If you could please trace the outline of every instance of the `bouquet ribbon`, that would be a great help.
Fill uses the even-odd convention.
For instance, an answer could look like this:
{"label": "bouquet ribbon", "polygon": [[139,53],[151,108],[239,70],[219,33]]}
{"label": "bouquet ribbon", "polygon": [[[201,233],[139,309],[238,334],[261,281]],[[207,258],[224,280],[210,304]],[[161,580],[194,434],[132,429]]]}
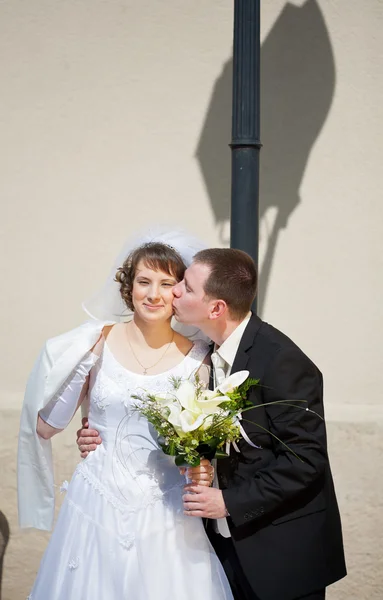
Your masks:
{"label": "bouquet ribbon", "polygon": [[[240,422],[241,418],[242,420],[242,415],[243,414],[239,413],[236,418],[236,423],[239,427],[240,432],[242,436],[248,444],[254,448],[258,449],[262,449],[262,447],[255,444],[251,441]],[[233,446],[236,452],[240,454],[240,451],[236,443],[237,442],[233,442]],[[229,441],[226,445],[226,452],[229,456],[230,452],[230,443]]]}

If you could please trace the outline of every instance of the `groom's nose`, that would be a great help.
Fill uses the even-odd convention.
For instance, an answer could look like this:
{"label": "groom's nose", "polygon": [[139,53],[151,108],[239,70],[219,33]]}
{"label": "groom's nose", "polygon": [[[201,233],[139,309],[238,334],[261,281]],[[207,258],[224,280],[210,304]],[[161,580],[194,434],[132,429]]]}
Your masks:
{"label": "groom's nose", "polygon": [[176,297],[180,297],[181,293],[180,282],[173,287],[172,291],[174,296]]}

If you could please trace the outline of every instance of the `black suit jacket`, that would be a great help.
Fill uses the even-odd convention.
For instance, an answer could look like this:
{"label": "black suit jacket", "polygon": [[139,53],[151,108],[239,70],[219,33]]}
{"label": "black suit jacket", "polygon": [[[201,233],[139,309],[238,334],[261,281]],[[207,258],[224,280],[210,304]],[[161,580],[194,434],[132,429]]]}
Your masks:
{"label": "black suit jacket", "polygon": [[[231,449],[230,458],[218,460],[218,478],[230,516],[228,520],[236,552],[246,577],[256,595],[262,600],[290,600],[323,588],[346,575],[340,519],[327,452],[325,423],[316,413],[324,417],[323,404],[323,382],[321,373],[309,358],[284,334],[253,315],[244,333],[231,372],[248,369],[251,377],[259,379],[261,385],[250,392],[249,397],[255,408],[243,414],[242,425],[252,441],[263,449],[255,449],[242,439],[239,443],[240,454]],[[267,404],[278,400],[307,400],[298,408],[281,404]],[[288,450],[285,443],[297,456]]]}

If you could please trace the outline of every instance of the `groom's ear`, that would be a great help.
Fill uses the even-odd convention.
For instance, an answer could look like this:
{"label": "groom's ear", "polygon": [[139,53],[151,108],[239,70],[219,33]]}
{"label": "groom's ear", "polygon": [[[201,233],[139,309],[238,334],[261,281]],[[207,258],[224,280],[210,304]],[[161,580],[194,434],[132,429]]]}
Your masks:
{"label": "groom's ear", "polygon": [[211,305],[209,319],[214,320],[220,317],[221,317],[226,313],[227,309],[227,305],[225,301],[223,300],[214,300]]}

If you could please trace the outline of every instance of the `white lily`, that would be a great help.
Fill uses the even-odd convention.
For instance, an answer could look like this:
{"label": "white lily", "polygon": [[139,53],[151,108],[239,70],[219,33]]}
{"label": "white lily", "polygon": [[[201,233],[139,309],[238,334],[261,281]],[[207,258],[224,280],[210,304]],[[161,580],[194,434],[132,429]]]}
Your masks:
{"label": "white lily", "polygon": [[183,410],[180,414],[180,419],[181,423],[182,431],[186,433],[194,430],[198,428],[203,425],[205,417],[204,413],[197,415],[187,410]]}
{"label": "white lily", "polygon": [[[220,417],[225,418],[230,414],[229,411],[223,410],[222,408],[218,407],[213,411],[207,415],[206,414],[202,425],[202,429],[205,430],[209,428],[212,425],[213,421],[215,415],[219,415]],[[221,396],[221,398],[225,399],[225,397]]]}
{"label": "white lily", "polygon": [[175,394],[177,400],[176,405],[172,404],[167,405],[170,409],[169,421],[175,428],[179,435],[187,433],[201,427],[204,429],[211,424],[212,418],[208,417],[219,410],[218,406],[225,398],[211,391],[204,392],[201,399],[197,398],[195,386],[189,381],[184,381],[176,391]]}
{"label": "white lily", "polygon": [[178,404],[177,398],[176,397],[174,393],[166,392],[164,393],[160,393],[155,395],[155,399],[158,403],[159,404],[163,406],[168,407],[172,406],[174,404]]}
{"label": "white lily", "polygon": [[196,401],[197,405],[204,414],[212,414],[216,413],[220,411],[219,405],[223,402],[231,400],[228,397],[221,394],[216,391],[206,390],[201,395]]}
{"label": "white lily", "polygon": [[183,408],[188,411],[197,415],[200,414],[201,410],[198,406],[196,402],[196,394],[194,384],[188,380],[183,382],[180,387],[176,390],[175,394],[177,399]]}
{"label": "white lily", "polygon": [[169,416],[168,416],[167,420],[172,424],[176,431],[179,436],[179,437],[183,437],[185,433],[182,426],[182,422],[180,417],[182,409],[179,403],[175,403],[169,406],[170,410]]}
{"label": "white lily", "polygon": [[242,384],[249,376],[249,371],[244,370],[235,373],[231,375],[227,378],[218,386],[217,386],[216,390],[218,390],[224,394],[232,392],[235,388]]}
{"label": "white lily", "polygon": [[198,428],[205,423],[206,416],[201,411],[197,414],[186,409],[182,409],[182,408],[179,404],[170,406],[170,413],[168,417],[168,421],[172,424],[180,437],[183,437],[183,435]]}
{"label": "white lily", "polygon": [[180,437],[199,428],[206,429],[212,424],[214,415],[219,413],[224,414],[220,405],[224,402],[231,400],[224,394],[230,392],[246,380],[249,375],[249,371],[242,371],[232,375],[224,380],[214,391],[210,390],[205,390],[197,397],[195,385],[190,381],[184,381],[177,390],[172,393],[159,394],[155,396],[161,404],[170,410],[168,420],[174,427]]}

